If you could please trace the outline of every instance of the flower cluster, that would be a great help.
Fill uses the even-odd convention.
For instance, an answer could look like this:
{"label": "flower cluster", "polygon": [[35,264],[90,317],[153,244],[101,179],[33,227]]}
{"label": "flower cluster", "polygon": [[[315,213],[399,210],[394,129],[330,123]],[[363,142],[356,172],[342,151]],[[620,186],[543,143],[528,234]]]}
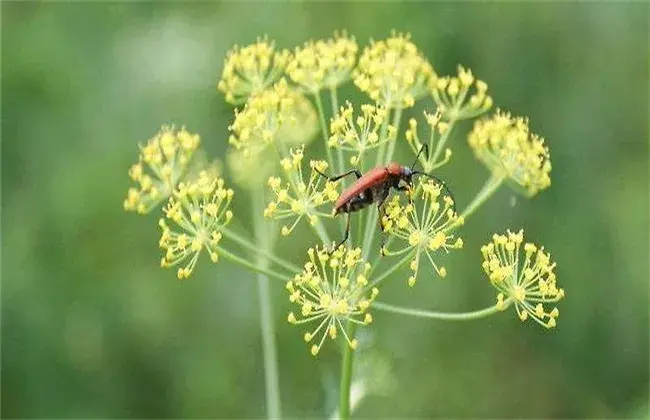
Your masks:
{"label": "flower cluster", "polygon": [[335,340],[340,330],[350,348],[355,349],[358,345],[357,340],[346,331],[346,324],[350,322],[360,325],[369,325],[372,321],[372,315],[366,311],[379,293],[377,288],[372,289],[369,296],[366,295],[365,289],[368,284],[367,276],[371,267],[361,259],[361,248],[352,249],[340,247],[333,252],[322,248],[310,248],[308,252],[309,260],[304,266],[304,270],[285,285],[291,297],[290,301],[300,306],[300,315],[290,312],[287,320],[293,324],[317,323],[314,329],[304,334],[304,341],[309,342],[316,339],[317,344],[312,344],[311,351],[313,355],[318,354],[327,336]]}
{"label": "flower cluster", "polygon": [[[424,172],[428,173],[448,163],[452,156],[452,152],[450,148],[445,149],[445,156],[440,160],[438,160],[438,148],[434,149],[434,145],[438,135],[444,135],[449,129],[449,124],[440,120],[443,114],[439,111],[433,114],[429,114],[425,110],[424,114],[427,124],[429,127],[430,135],[428,140],[421,140],[419,136],[417,128],[418,124],[415,118],[409,119],[409,126],[406,130],[405,137],[413,152],[416,155],[423,168]],[[425,144],[432,153],[424,154],[420,152]]]}
{"label": "flower cluster", "polygon": [[[487,111],[492,105],[492,98],[487,94],[488,86],[484,81],[475,79],[471,71],[461,66],[458,66],[458,74],[454,77],[435,77],[433,84],[432,95],[438,106],[438,109],[444,113],[446,118],[450,120],[456,120],[473,118]],[[468,97],[471,87],[474,86],[473,93]]]}
{"label": "flower cluster", "polygon": [[129,173],[130,178],[138,184],[138,188],[133,187],[129,189],[123,204],[125,211],[136,211],[142,214],[150,212],[155,206],[169,197],[177,184],[183,177],[189,165],[193,155],[200,144],[199,135],[190,133],[184,128],[177,130],[172,126],[163,126],[160,131],[143,146],[140,146],[140,154],[137,163],[131,166]]}
{"label": "flower cluster", "polygon": [[314,94],[324,88],[332,89],[349,80],[352,69],[355,65],[358,46],[354,38],[335,33],[333,38],[306,43],[302,48],[296,48],[293,58],[288,64],[286,72],[293,81],[308,91]]}
{"label": "flower cluster", "polygon": [[[528,120],[499,111],[475,124],[467,140],[476,157],[493,172],[487,184],[458,216],[450,190],[430,173],[451,161],[452,151],[446,146],[457,121],[479,117],[493,107],[487,84],[461,65],[455,75],[440,77],[408,35],[394,32],[386,39],[370,42],[358,57],[359,47],[354,37],[341,33],[327,39],[307,42],[293,51],[277,49],[267,38],[229,51],[218,86],[228,103],[240,105],[229,128],[227,159],[233,181],[260,197],[255,220],[256,244],[225,228],[233,216],[230,207],[234,192],[200,153],[200,136],[166,126],[140,150],[139,160],[128,171],[134,184],[124,201],[124,210],[145,213],[167,200],[160,223],[161,267],[175,267],[178,278],[189,278],[204,250],[213,262],[226,257],[258,272],[285,281],[290,302],[299,306],[287,315],[290,324],[309,324],[303,336],[315,356],[328,338],[342,336],[350,349],[359,346],[353,326],[371,324],[370,307],[419,316],[440,317],[439,313],[401,308],[375,301],[379,284],[403,266],[410,265],[407,284],[414,287],[422,264],[431,266],[438,278],[446,277],[445,255],[464,246],[456,229],[506,181],[531,196],[550,186],[551,156],[543,138],[530,132]],[[366,204],[383,197],[387,189],[407,190],[408,199],[398,192],[367,219],[366,231],[352,239],[368,238],[365,250],[344,245],[332,250],[320,246],[308,249],[308,259],[302,269],[273,254],[264,227],[258,225],[261,216],[280,221],[281,235],[290,235],[302,220],[311,225],[322,243],[331,243],[323,218],[332,218],[331,205],[339,200],[338,183],[330,181],[367,168],[370,156],[379,166],[393,160],[403,111],[425,96],[437,110],[424,113],[425,135],[418,132],[418,120],[411,118],[403,134],[422,171],[394,163],[367,176],[345,192],[351,203]],[[565,297],[563,289],[556,287],[555,265],[547,252],[530,243],[523,245],[523,232],[508,232],[482,247],[483,269],[498,292],[495,307],[465,314],[446,314],[446,318],[467,319],[504,310],[513,303],[521,321],[531,318],[544,327],[555,327],[559,313],[551,304]],[[375,264],[368,263],[377,214],[383,231],[381,253],[391,258],[380,260],[393,266],[369,282]],[[370,97],[370,103],[338,105],[337,87],[349,81]],[[306,160],[305,145],[315,138],[320,126],[328,160]],[[254,254],[241,258],[222,244],[223,235]],[[339,167],[348,161],[355,169],[329,179],[335,157]],[[329,121],[321,100],[324,89],[330,94],[333,113]],[[350,240],[348,218],[345,240]]]}
{"label": "flower cluster", "polygon": [[290,58],[290,54],[288,50],[276,51],[274,44],[263,37],[255,43],[242,48],[235,46],[233,50],[228,53],[221,78],[218,84],[218,89],[225,94],[227,102],[234,104],[244,103],[251,96],[263,91],[277,81],[283,73]]}
{"label": "flower cluster", "polygon": [[283,183],[279,177],[271,177],[268,181],[268,185],[275,199],[269,203],[264,212],[264,217],[271,217],[280,220],[293,218],[291,224],[283,226],[281,232],[285,236],[290,234],[302,218],[306,218],[312,226],[317,222],[319,216],[329,217],[329,214],[317,209],[325,203],[335,201],[339,196],[334,184],[328,181],[315,171],[325,172],[328,167],[327,162],[314,160],[310,161],[310,171],[308,179],[303,175],[302,162],[304,158],[304,148],[290,150],[291,157],[282,159],[281,164],[287,182]]}
{"label": "flower cluster", "polygon": [[281,138],[284,143],[305,143],[313,138],[317,121],[315,112],[309,101],[302,95],[289,86],[284,78],[270,88],[250,98],[242,111],[235,111],[235,120],[229,127],[230,132],[229,143],[237,150],[242,150],[245,156],[260,152],[276,140]]}
{"label": "flower cluster", "polygon": [[[396,135],[396,129],[392,124],[387,124],[388,112],[385,108],[368,104],[361,105],[361,114],[355,118],[352,104],[347,102],[345,107],[341,107],[339,113],[332,119],[330,124],[331,136],[329,137],[328,146],[341,149],[353,154],[350,158],[350,163],[355,166],[359,166],[365,153],[389,141],[395,141]],[[380,129],[385,124],[385,132],[381,132]]]}
{"label": "flower cluster", "polygon": [[203,170],[196,179],[188,182],[181,182],[164,209],[165,216],[179,228],[178,232],[171,229],[164,217],[158,221],[162,231],[159,245],[166,252],[161,261],[161,267],[171,267],[186,262],[177,272],[179,279],[186,278],[191,274],[202,251],[205,247],[212,261],[216,262],[218,258],[218,245],[222,236],[221,229],[232,219],[232,212],[228,209],[233,195],[233,190],[225,188],[223,179],[212,176],[207,172]]}
{"label": "flower cluster", "polygon": [[492,171],[507,178],[525,189],[527,195],[531,196],[550,186],[550,177],[551,165],[549,151],[543,138],[530,132],[528,120],[520,117],[514,118],[508,113],[498,112],[490,118],[477,121],[468,137],[468,141],[476,156],[481,161]]}
{"label": "flower cluster", "polygon": [[410,35],[393,33],[391,37],[385,40],[373,42],[362,52],[357,68],[353,73],[355,85],[379,104],[387,108],[405,108],[412,107],[415,101],[429,92],[435,74],[431,65],[410,40]]}
{"label": "flower cluster", "polygon": [[263,187],[270,175],[276,171],[277,167],[277,156],[270,150],[263,153],[250,153],[250,150],[241,150],[231,149],[227,151],[226,160],[230,174],[235,184],[248,190],[255,191],[259,191],[261,186]]}
{"label": "flower cluster", "polygon": [[529,316],[539,324],[547,328],[556,327],[556,318],[560,315],[556,306],[550,312],[543,304],[555,303],[564,297],[564,290],[556,286],[555,263],[551,263],[550,254],[546,253],[543,248],[538,249],[536,245],[531,243],[526,243],[523,247],[525,255],[523,265],[520,261],[520,248],[523,241],[523,229],[516,233],[508,231],[506,235],[495,234],[492,241],[481,248],[484,260],[482,265],[492,285],[498,288],[497,305],[504,309],[506,305],[504,300],[505,296],[514,301],[517,313],[521,320],[525,321]]}
{"label": "flower cluster", "polygon": [[448,232],[450,227],[463,223],[463,219],[456,214],[452,197],[441,194],[442,186],[430,180],[420,182],[416,190],[419,200],[419,206],[412,202],[402,205],[398,196],[394,196],[388,203],[382,221],[385,232],[390,236],[403,242],[402,248],[393,251],[386,249],[382,250],[384,255],[393,256],[405,254],[407,258],[412,257],[410,263],[412,274],[408,279],[409,286],[415,286],[421,257],[424,254],[432,265],[439,276],[444,278],[447,272],[444,266],[439,266],[435,261],[433,255],[436,251],[446,251],[462,248],[463,244],[462,239]]}
{"label": "flower cluster", "polygon": [[284,123],[291,119],[291,113],[295,99],[290,88],[285,79],[283,79],[271,88],[253,96],[241,111],[235,110],[235,118],[233,122],[228,128],[231,133],[229,137],[229,143],[237,150],[243,150],[250,154],[252,148],[255,152],[273,142],[278,131]]}

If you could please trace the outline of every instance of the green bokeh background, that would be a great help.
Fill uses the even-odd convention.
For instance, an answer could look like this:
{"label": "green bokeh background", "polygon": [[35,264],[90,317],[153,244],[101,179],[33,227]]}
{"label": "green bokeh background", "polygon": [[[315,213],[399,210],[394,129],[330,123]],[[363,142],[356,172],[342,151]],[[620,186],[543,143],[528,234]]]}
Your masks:
{"label": "green bokeh background", "polygon": [[[369,347],[391,367],[390,392],[365,398],[354,415],[361,417],[647,417],[648,413],[648,113],[648,3],[342,3],[261,5],[253,3],[2,3],[2,416],[9,417],[261,417],[265,414],[263,370],[255,281],[250,273],[224,261],[213,267],[204,257],[191,280],[179,283],[171,271],[160,270],[156,216],[140,217],[122,212],[122,201],[129,184],[126,168],[137,159],[137,143],[146,141],[164,122],[182,124],[200,134],[211,157],[223,157],[232,110],[214,88],[227,50],[235,43],[244,44],[265,33],[287,48],[346,27],[364,46],[369,38],[385,38],[392,28],[409,32],[440,74],[452,73],[461,62],[489,83],[496,105],[530,117],[532,129],[549,139],[553,164],[552,187],[530,201],[503,189],[462,229],[466,248],[447,257],[448,278],[421,278],[414,290],[405,287],[405,272],[381,291],[385,301],[432,309],[462,311],[491,305],[495,294],[481,272],[479,248],[493,232],[524,227],[528,238],[546,246],[558,264],[558,280],[567,291],[556,330],[548,331],[518,320],[512,311],[467,324],[422,320],[376,312]],[[334,407],[340,355],[332,345],[314,360],[297,329],[285,323],[289,305],[282,284],[273,283],[283,410],[288,417],[326,417]],[[474,159],[464,140],[471,123],[464,123],[454,137],[454,161],[442,171],[462,208],[489,175]],[[300,265],[304,249],[316,240],[306,228],[291,239],[280,239],[277,252]],[[249,225],[250,211],[245,194],[238,192],[234,215]],[[411,153],[403,147],[397,153],[404,161]],[[409,115],[421,115],[422,104]]]}

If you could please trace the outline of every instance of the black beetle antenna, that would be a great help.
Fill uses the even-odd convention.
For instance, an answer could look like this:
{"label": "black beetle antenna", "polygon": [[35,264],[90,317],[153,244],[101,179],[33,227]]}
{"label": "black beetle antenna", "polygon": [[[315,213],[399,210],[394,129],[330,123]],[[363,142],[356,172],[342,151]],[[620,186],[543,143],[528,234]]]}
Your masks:
{"label": "black beetle antenna", "polygon": [[423,144],[416,156],[415,160],[411,166],[412,171],[413,170],[418,161],[420,155],[424,150],[425,152],[425,156],[428,160],[428,145],[424,144]]}

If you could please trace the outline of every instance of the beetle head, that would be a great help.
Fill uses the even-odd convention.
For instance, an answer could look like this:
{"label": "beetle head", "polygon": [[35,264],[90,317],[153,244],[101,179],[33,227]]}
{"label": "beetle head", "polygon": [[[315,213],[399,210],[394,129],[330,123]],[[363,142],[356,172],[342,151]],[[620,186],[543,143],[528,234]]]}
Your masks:
{"label": "beetle head", "polygon": [[410,186],[412,186],[412,177],[415,173],[415,171],[411,168],[407,167],[403,167],[401,173],[401,177],[404,181],[404,182]]}

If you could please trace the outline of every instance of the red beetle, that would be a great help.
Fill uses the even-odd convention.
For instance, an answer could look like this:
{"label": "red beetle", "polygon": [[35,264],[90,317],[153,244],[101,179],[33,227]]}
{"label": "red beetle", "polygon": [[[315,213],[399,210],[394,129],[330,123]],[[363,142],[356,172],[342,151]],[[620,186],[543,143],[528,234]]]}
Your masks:
{"label": "red beetle", "polygon": [[424,151],[428,155],[428,147],[424,144],[418,153],[412,167],[407,167],[393,161],[387,165],[374,168],[362,175],[359,170],[354,169],[340,175],[330,177],[315,169],[320,175],[333,182],[352,174],[356,175],[357,181],[343,191],[334,206],[334,215],[348,213],[344,238],[334,249],[336,249],[348,239],[350,230],[350,214],[366,207],[371,204],[376,202],[379,215],[379,224],[382,231],[383,231],[381,206],[387,198],[391,188],[401,191],[410,190],[412,186],[412,176],[417,175],[423,175],[433,179],[442,185],[451,196],[444,182],[434,176],[421,171],[417,171],[413,169],[420,155]]}

